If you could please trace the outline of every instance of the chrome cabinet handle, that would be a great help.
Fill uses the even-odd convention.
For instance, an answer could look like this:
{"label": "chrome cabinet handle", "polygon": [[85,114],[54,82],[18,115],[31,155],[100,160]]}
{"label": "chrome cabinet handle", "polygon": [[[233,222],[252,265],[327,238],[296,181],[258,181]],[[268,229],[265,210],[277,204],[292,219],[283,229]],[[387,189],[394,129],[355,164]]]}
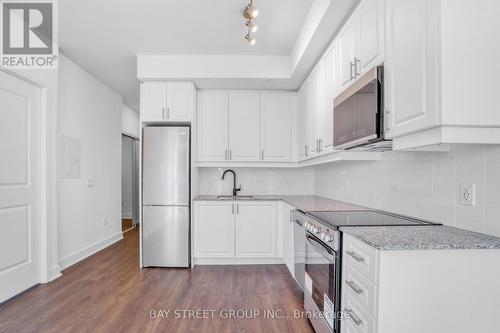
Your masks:
{"label": "chrome cabinet handle", "polygon": [[354,259],[359,262],[363,262],[365,260],[364,257],[361,256],[356,253],[357,252],[351,251],[346,251],[346,253]]}
{"label": "chrome cabinet handle", "polygon": [[359,76],[360,74],[361,76],[360,71],[358,73],[358,63],[360,68],[361,67],[360,64],[360,59],[357,59],[355,56],[354,61],[354,69],[355,77]]}
{"label": "chrome cabinet handle", "polygon": [[165,108],[162,108],[162,119],[165,119]]}
{"label": "chrome cabinet handle", "polygon": [[170,108],[167,108],[167,119],[171,118],[170,117]]}
{"label": "chrome cabinet handle", "polygon": [[293,210],[290,210],[289,216],[290,214],[289,218],[289,222],[292,223],[293,223]]}
{"label": "chrome cabinet handle", "polygon": [[261,160],[264,160],[264,150],[261,150]]}
{"label": "chrome cabinet handle", "polygon": [[305,155],[306,157],[310,154],[308,152],[309,146],[308,145],[305,145]]}
{"label": "chrome cabinet handle", "polygon": [[229,160],[233,159],[232,158],[232,151],[233,150],[229,149]]}
{"label": "chrome cabinet handle", "polygon": [[362,324],[362,320],[349,308],[345,308],[345,312],[349,314],[349,318],[351,318],[354,323],[358,326],[360,326]]}
{"label": "chrome cabinet handle", "polygon": [[319,151],[322,152],[323,150],[323,139],[319,139]]}
{"label": "chrome cabinet handle", "polygon": [[386,108],[385,111],[386,115],[385,120],[386,126],[386,130],[389,130],[390,129],[389,120],[389,116],[392,116],[391,112],[392,111]]}
{"label": "chrome cabinet handle", "polygon": [[236,204],[236,214],[239,214],[239,204]]}
{"label": "chrome cabinet handle", "polygon": [[362,289],[353,282],[354,281],[349,280],[345,280],[345,283],[358,295],[363,293],[363,289]]}
{"label": "chrome cabinet handle", "polygon": [[353,73],[353,69],[354,63],[352,62],[350,62],[350,80],[353,80],[355,78]]}
{"label": "chrome cabinet handle", "polygon": [[228,151],[229,150],[225,149],[225,160],[228,160]]}
{"label": "chrome cabinet handle", "polygon": [[234,207],[235,205],[233,202],[232,207],[232,213],[234,216],[235,211]]}

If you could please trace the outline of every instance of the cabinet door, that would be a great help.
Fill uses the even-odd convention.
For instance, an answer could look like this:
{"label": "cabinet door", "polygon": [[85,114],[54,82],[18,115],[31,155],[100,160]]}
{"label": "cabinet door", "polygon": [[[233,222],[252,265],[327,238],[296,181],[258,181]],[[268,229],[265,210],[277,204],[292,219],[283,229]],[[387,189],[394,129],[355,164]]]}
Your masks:
{"label": "cabinet door", "polygon": [[234,211],[233,203],[216,201],[208,202],[200,201],[195,203],[194,226],[194,256],[200,258],[234,258],[235,248],[234,232],[235,223],[233,211]]}
{"label": "cabinet door", "polygon": [[258,161],[260,158],[259,114],[260,100],[258,92],[230,92],[229,97],[229,159],[232,161]]}
{"label": "cabinet door", "polygon": [[315,155],[319,153],[318,150],[319,128],[319,117],[322,99],[321,98],[321,69],[319,65],[312,71],[309,81],[309,92],[308,125],[308,144],[311,155]]}
{"label": "cabinet door", "polygon": [[226,161],[228,154],[227,147],[228,140],[227,136],[228,126],[228,92],[211,92],[205,91],[198,94],[197,129],[197,151],[198,161]]}
{"label": "cabinet door", "polygon": [[384,59],[385,47],[384,37],[385,39],[385,7],[384,9],[385,0],[363,0],[356,10],[355,16],[357,16],[358,28],[357,56],[356,71],[362,75],[363,74],[374,66],[381,65]]}
{"label": "cabinet door", "polygon": [[387,127],[386,136],[390,138],[428,128],[438,124],[437,109],[437,72],[436,63],[439,51],[435,42],[438,28],[434,18],[430,13],[435,5],[435,1],[429,0],[416,1],[410,0],[387,0],[387,59],[385,67],[385,80],[387,111],[386,110]]}
{"label": "cabinet door", "polygon": [[181,82],[175,82],[167,84],[167,120],[174,121],[191,121],[194,105],[194,89],[191,83]]}
{"label": "cabinet door", "polygon": [[276,257],[276,229],[277,223],[276,218],[276,202],[268,202],[246,201],[246,202],[236,202],[236,257],[245,258],[259,258]]}
{"label": "cabinet door", "polygon": [[338,61],[339,65],[338,66],[340,73],[340,88],[342,89],[348,86],[354,78],[355,76],[354,59],[356,55],[356,17],[354,14],[347,22],[338,37],[339,57]]}
{"label": "cabinet door", "polygon": [[303,84],[298,93],[297,123],[297,134],[298,132],[297,148],[299,159],[300,160],[306,159],[308,156],[310,151],[310,147],[308,147],[308,133],[309,95],[309,82],[307,79]]}
{"label": "cabinet door", "polygon": [[141,109],[141,119],[144,121],[162,121],[166,119],[166,84],[160,83],[148,82],[141,85],[142,90],[141,101],[142,108]]}
{"label": "cabinet door", "polygon": [[291,133],[292,117],[290,104],[291,100],[290,94],[282,93],[261,93],[260,100],[260,115],[261,159],[264,161],[291,161],[292,141]]}
{"label": "cabinet door", "polygon": [[284,203],[282,206],[283,242],[283,255],[284,261],[286,265],[292,276],[294,276],[294,224],[291,215],[294,208]]}
{"label": "cabinet door", "polygon": [[323,101],[321,106],[319,127],[320,133],[320,148],[322,152],[329,152],[333,150],[333,102],[335,94],[334,77],[336,75],[335,70],[335,54],[336,50],[334,46],[327,51],[327,52],[322,60],[322,96]]}

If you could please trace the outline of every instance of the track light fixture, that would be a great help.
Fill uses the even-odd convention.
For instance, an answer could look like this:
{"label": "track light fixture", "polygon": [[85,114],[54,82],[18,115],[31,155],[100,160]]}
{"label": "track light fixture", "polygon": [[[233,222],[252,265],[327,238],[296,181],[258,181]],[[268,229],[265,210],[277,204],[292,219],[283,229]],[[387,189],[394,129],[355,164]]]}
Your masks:
{"label": "track light fixture", "polygon": [[246,35],[245,34],[245,38],[250,45],[254,45],[256,43],[256,39],[251,35],[256,32],[258,28],[257,25],[254,24],[253,20],[258,16],[259,12],[258,10],[253,3],[253,0],[250,0],[250,3],[246,5],[243,11],[243,17],[247,20],[245,24],[248,29],[248,31]]}

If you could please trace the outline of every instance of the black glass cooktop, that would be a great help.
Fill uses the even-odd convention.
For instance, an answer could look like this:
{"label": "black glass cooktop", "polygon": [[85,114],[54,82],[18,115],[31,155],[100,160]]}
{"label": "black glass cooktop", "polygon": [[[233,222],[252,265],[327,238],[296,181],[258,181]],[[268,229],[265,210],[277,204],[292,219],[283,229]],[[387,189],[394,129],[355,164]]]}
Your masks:
{"label": "black glass cooktop", "polygon": [[316,219],[334,226],[404,226],[427,225],[439,225],[439,224],[403,216],[376,211],[320,211],[314,212],[315,211],[306,213]]}

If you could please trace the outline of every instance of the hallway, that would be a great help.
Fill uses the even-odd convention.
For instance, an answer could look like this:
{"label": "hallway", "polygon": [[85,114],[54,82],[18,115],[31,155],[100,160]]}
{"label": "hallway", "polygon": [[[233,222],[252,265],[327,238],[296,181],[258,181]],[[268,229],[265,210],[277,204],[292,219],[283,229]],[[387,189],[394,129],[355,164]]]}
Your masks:
{"label": "hallway", "polygon": [[[0,332],[236,332],[313,332],[307,318],[294,318],[293,310],[302,308],[298,287],[283,265],[263,266],[200,266],[193,269],[139,269],[138,256],[139,243],[138,228],[126,233],[123,240],[64,271],[62,277],[48,284],[37,286],[0,306]],[[172,319],[175,310],[194,310],[198,309],[213,310],[215,318],[195,319]],[[260,313],[249,319],[228,319],[230,309],[259,309]],[[263,318],[266,310],[279,310],[275,312],[280,317],[286,312],[290,319],[273,319]],[[154,320],[150,318],[150,310],[170,310],[169,319],[163,319],[153,313]]]}

